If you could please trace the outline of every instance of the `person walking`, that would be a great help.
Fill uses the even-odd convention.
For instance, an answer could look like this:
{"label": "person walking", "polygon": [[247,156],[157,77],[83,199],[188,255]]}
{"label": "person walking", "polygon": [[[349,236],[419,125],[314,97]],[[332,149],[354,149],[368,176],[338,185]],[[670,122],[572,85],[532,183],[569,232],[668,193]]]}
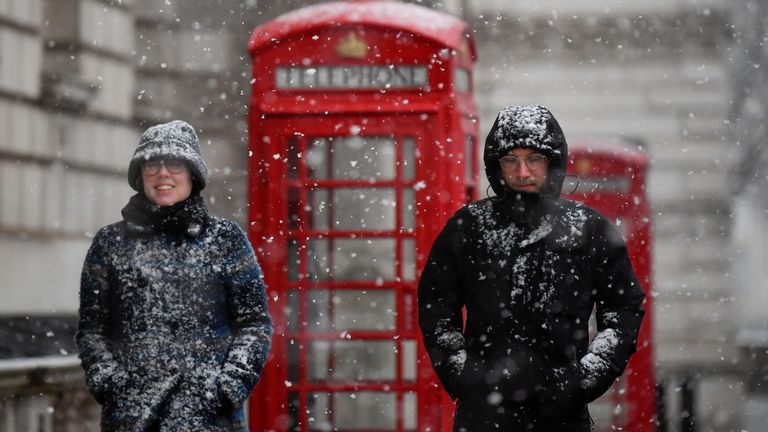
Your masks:
{"label": "person walking", "polygon": [[86,256],[81,277],[79,323],[76,338],[89,390],[102,406],[101,426],[103,431],[246,431],[243,404],[258,380],[271,343],[272,328],[261,270],[246,235],[235,222],[209,215],[200,192],[207,185],[207,168],[202,158],[196,133],[190,124],[179,120],[151,127],[144,132],[130,162],[127,182],[137,192],[122,210],[123,220],[105,227],[98,231]]}
{"label": "person walking", "polygon": [[[540,106],[507,106],[500,111],[487,137],[484,152],[485,173],[496,196],[468,204],[453,215],[436,238],[420,278],[418,288],[419,325],[434,368],[446,391],[457,403],[454,421],[454,431],[590,431],[593,425],[586,405],[604,393],[623,371],[636,348],[637,336],[644,313],[642,304],[645,295],[632,268],[623,239],[616,228],[605,217],[582,203],[560,198],[567,163],[567,143],[559,124],[549,110]],[[589,342],[588,321],[596,305],[597,334]],[[462,308],[467,312],[463,322]]]}

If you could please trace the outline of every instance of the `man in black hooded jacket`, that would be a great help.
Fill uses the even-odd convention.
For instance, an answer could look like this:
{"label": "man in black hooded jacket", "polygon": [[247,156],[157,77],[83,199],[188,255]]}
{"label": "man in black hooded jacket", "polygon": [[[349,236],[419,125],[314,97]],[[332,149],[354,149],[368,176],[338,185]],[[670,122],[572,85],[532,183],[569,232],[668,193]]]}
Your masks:
{"label": "man in black hooded jacket", "polygon": [[[623,240],[617,230],[605,217],[581,203],[560,198],[567,160],[567,143],[559,125],[548,109],[538,106],[507,106],[499,114],[486,140],[484,155],[485,171],[496,196],[469,204],[452,216],[434,242],[418,286],[419,322],[428,354],[444,387],[457,402],[454,424],[455,431],[590,431],[591,423],[586,404],[603,394],[622,373],[636,347],[637,335],[643,315],[643,292],[631,266]],[[587,323],[595,305],[598,332],[590,343]],[[463,325],[462,307],[466,307],[466,321]]]}

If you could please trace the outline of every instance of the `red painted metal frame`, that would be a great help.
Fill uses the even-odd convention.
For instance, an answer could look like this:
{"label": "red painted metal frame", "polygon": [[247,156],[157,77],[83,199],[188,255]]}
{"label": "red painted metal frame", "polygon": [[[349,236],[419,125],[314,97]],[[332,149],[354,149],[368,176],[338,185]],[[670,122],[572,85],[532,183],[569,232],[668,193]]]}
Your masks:
{"label": "red painted metal frame", "polygon": [[599,189],[571,194],[565,197],[586,203],[611,219],[621,221],[631,262],[646,294],[644,308],[646,312],[638,339],[638,350],[633,356],[623,376],[624,392],[612,391],[609,396],[615,404],[622,404],[620,415],[614,415],[613,426],[621,426],[622,430],[638,432],[655,432],[656,402],[653,346],[653,310],[651,252],[652,248],[650,208],[645,188],[647,159],[643,152],[620,145],[609,145],[601,143],[578,143],[570,147],[568,174],[578,176],[584,181],[591,179],[602,181],[621,178],[628,179],[628,191],[607,191]]}
{"label": "red painted metal frame", "polygon": [[[271,354],[261,380],[249,402],[250,430],[286,430],[289,418],[288,393],[296,389],[299,395],[299,417],[307,403],[308,392],[317,390],[350,391],[375,390],[397,392],[397,409],[402,408],[402,391],[415,390],[418,400],[418,430],[448,430],[442,404],[448,399],[437,381],[420,340],[416,314],[415,281],[288,281],[288,237],[298,237],[300,249],[311,238],[392,238],[398,246],[403,239],[415,240],[417,277],[434,238],[446,219],[467,199],[478,199],[478,156],[476,146],[468,156],[464,145],[467,139],[477,142],[477,110],[472,93],[453,88],[454,71],[458,66],[471,73],[476,52],[470,30],[463,21],[422,7],[387,1],[352,1],[317,5],[289,13],[254,30],[249,46],[253,62],[252,93],[249,110],[249,236],[263,267],[275,329]],[[308,382],[306,365],[299,365],[299,381],[288,383],[288,339],[302,340],[418,340],[416,381],[333,383]],[[299,219],[297,226],[289,226],[288,198],[306,202],[307,190],[320,187],[383,187],[396,189],[396,201],[400,203],[403,188],[415,188],[415,226],[412,232],[400,231],[402,212],[397,207],[395,231],[326,231],[309,229],[305,216]],[[402,136],[414,136],[417,155],[414,180],[403,181],[399,168],[395,179],[369,180],[307,179],[304,164],[300,162],[298,178],[287,179],[289,161],[300,160],[311,137],[393,136],[399,143]],[[304,298],[309,290],[339,290],[354,289],[395,289],[397,313],[395,331],[295,332],[288,328],[289,318],[283,314],[291,289]],[[349,65],[425,65],[429,76],[426,88],[337,90],[303,89],[276,89],[275,71],[280,66]],[[368,46],[365,58],[344,57],[337,49],[338,42],[351,34]],[[401,275],[401,247],[396,246],[396,271]],[[307,274],[307,260],[301,259],[298,273]],[[396,375],[402,377],[402,362],[397,354]],[[306,317],[306,301],[299,301],[299,313]],[[307,343],[299,343],[300,359],[305,354]],[[465,163],[471,162],[469,179],[465,174]],[[397,430],[403,430],[403,418],[397,418]],[[397,161],[403,157],[397,144]],[[307,430],[306,421],[297,430]],[[299,193],[289,197],[289,189]]]}

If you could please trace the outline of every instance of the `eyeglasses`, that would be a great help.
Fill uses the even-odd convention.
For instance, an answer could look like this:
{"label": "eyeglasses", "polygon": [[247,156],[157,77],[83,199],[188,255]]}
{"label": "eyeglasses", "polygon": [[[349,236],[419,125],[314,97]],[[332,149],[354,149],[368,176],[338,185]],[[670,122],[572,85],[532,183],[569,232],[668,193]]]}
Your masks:
{"label": "eyeglasses", "polygon": [[520,160],[524,161],[529,170],[535,171],[543,169],[550,159],[545,156],[540,154],[532,154],[525,158],[521,158],[512,155],[508,155],[500,158],[500,164],[503,169],[514,170],[518,169],[520,166]]}
{"label": "eyeglasses", "polygon": [[186,164],[183,160],[177,159],[156,159],[152,160],[149,160],[143,163],[142,168],[143,175],[157,175],[159,172],[163,164],[171,174],[177,174],[181,172],[186,168]]}

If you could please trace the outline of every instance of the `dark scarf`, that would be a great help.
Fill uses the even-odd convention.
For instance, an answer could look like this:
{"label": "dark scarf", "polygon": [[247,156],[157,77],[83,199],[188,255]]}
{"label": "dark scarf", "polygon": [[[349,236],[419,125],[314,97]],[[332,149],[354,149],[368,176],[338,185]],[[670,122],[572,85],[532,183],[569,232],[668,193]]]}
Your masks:
{"label": "dark scarf", "polygon": [[132,231],[143,233],[158,232],[179,235],[185,234],[191,237],[196,237],[206,219],[208,214],[202,197],[199,193],[195,193],[183,201],[169,206],[159,206],[149,201],[143,193],[138,193],[130,198],[129,202],[122,210],[122,215]]}

